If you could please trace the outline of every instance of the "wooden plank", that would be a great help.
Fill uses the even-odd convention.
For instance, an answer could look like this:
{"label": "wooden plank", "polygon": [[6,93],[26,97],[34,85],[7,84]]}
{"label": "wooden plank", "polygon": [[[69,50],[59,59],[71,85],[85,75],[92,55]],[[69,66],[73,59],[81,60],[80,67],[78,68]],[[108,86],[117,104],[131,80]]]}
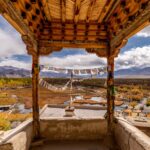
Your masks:
{"label": "wooden plank", "polygon": [[80,10],[81,6],[81,0],[76,0],[75,3],[74,17],[74,22],[77,23],[79,19]]}
{"label": "wooden plank", "polygon": [[70,42],[66,41],[56,41],[44,40],[40,40],[39,43],[39,47],[59,47],[74,48],[103,48],[107,50],[107,42],[102,41],[98,42],[84,42],[74,41]]}
{"label": "wooden plank", "polygon": [[40,125],[39,110],[38,98],[39,98],[38,94],[38,90],[39,74],[39,56],[37,55],[35,56],[33,56],[32,59],[32,105],[33,113],[32,111],[33,115],[33,133],[34,139],[39,139],[41,135],[40,134]]}

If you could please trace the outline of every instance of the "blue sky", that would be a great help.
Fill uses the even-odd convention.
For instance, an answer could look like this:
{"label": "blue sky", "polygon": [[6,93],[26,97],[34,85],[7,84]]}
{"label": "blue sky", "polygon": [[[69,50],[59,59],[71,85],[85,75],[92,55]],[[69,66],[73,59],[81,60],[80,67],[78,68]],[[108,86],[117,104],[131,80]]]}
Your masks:
{"label": "blue sky", "polygon": [[[31,56],[27,55],[27,52],[19,34],[7,21],[0,16],[0,66],[11,66],[28,69],[31,69]],[[115,65],[116,70],[120,69],[136,67],[140,67],[141,68],[150,66],[150,26],[149,26],[144,29],[131,38],[129,40],[127,44],[121,51],[119,55],[115,60]],[[95,54],[91,54],[87,53],[84,49],[68,49],[66,48],[59,52],[55,52],[48,56],[40,58],[40,64],[43,64],[58,67],[76,67],[105,66],[106,64],[106,59],[97,57]]]}

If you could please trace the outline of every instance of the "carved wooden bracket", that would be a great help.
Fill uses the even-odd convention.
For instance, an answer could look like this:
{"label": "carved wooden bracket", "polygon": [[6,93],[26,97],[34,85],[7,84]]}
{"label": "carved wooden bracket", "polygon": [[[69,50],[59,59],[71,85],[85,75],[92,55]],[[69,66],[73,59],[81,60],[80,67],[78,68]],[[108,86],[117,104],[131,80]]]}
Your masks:
{"label": "carved wooden bracket", "polygon": [[94,53],[99,57],[107,57],[107,49],[103,49],[97,48],[98,49],[94,48],[88,48],[85,50],[89,53]]}
{"label": "carved wooden bracket", "polygon": [[121,41],[125,39],[127,39],[134,35],[135,34],[139,31],[141,30],[149,24],[150,24],[149,20],[150,18],[150,1],[148,1],[144,7],[144,9],[141,7],[134,15],[129,17],[128,20],[121,31],[118,32],[111,41],[111,49],[116,49],[117,46],[120,45]]}
{"label": "carved wooden bracket", "polygon": [[26,35],[23,35],[21,36],[23,41],[26,45],[26,49],[27,49],[29,55],[35,55],[35,53],[38,53],[38,45],[37,44],[32,42],[30,38]]}
{"label": "carved wooden bracket", "polygon": [[48,55],[52,53],[54,51],[59,51],[63,48],[59,47],[40,47],[39,50],[39,55]]}
{"label": "carved wooden bracket", "polygon": [[128,41],[128,39],[123,39],[121,43],[118,45],[112,50],[110,55],[112,56],[110,57],[117,57],[120,52],[120,49],[126,45]]}

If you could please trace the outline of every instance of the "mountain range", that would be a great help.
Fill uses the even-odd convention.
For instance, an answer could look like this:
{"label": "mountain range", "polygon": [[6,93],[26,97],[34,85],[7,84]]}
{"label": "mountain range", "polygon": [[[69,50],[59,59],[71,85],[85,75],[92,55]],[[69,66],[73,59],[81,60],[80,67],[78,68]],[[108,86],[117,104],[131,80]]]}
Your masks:
{"label": "mountain range", "polygon": [[[122,69],[115,71],[115,77],[128,78],[133,78],[131,77],[136,78],[140,77],[142,78],[146,78],[150,77],[150,67],[147,67],[143,68],[136,68]],[[25,77],[31,77],[31,72],[30,70],[22,69],[16,67],[8,66],[0,66],[0,77],[12,77],[16,78]],[[63,78],[70,77],[70,75],[68,75],[61,73],[57,73],[46,71],[48,72],[44,71],[45,72],[41,71],[40,74],[40,76],[45,77],[54,77],[59,78],[59,77]],[[102,76],[99,75],[98,77],[106,77],[106,74],[105,74]]]}

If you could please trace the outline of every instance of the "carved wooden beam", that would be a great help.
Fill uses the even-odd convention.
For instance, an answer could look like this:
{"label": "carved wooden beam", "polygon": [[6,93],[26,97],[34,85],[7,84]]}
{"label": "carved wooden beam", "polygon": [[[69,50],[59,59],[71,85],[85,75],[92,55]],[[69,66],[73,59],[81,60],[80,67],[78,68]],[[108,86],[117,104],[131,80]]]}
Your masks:
{"label": "carved wooden beam", "polygon": [[42,8],[45,13],[46,13],[46,16],[49,22],[50,21],[52,20],[51,13],[47,0],[39,0],[42,1],[43,7]]}
{"label": "carved wooden beam", "polygon": [[[118,5],[119,5],[120,1],[121,0],[111,0],[108,8],[107,9],[106,15],[104,16],[103,17],[104,20],[102,20],[106,22],[112,14]],[[112,1],[112,2],[111,3],[111,1]],[[101,19],[102,19],[102,18],[101,17]],[[100,19],[99,20],[100,22]]]}
{"label": "carved wooden beam", "polygon": [[74,22],[77,23],[79,18],[80,9],[81,5],[81,0],[76,0],[75,3],[74,17]]}
{"label": "carved wooden beam", "polygon": [[90,20],[91,14],[94,8],[94,6],[96,2],[96,0],[91,0],[87,13],[87,17],[86,20],[88,23]]}
{"label": "carved wooden beam", "polygon": [[146,7],[145,5],[144,9],[141,8],[135,15],[134,13],[135,17],[133,18],[135,18],[131,23],[130,19],[130,17],[128,21],[129,22],[127,22],[125,27],[112,39],[110,45],[112,50],[114,51],[120,44],[121,42],[122,44],[123,39],[127,39],[134,35],[135,34],[139,31],[143,29],[146,26],[150,24],[150,1],[148,1]]}
{"label": "carved wooden beam", "polygon": [[61,14],[62,22],[64,23],[66,19],[66,1],[64,0],[59,1],[61,2]]}
{"label": "carved wooden beam", "polygon": [[102,48],[107,49],[107,42],[102,41],[98,42],[84,42],[74,41],[70,42],[66,41],[54,41],[46,40],[43,40],[39,41],[39,47],[59,47],[74,48]]}
{"label": "carved wooden beam", "polygon": [[12,4],[13,3],[7,0],[0,0],[0,6],[3,11],[3,13],[2,14],[5,19],[19,32],[20,32],[21,35],[27,35],[33,46],[33,49],[32,50],[36,52],[37,50],[37,42],[32,31],[29,28],[24,22],[22,16],[20,16],[20,15],[16,10]]}
{"label": "carved wooden beam", "polygon": [[106,3],[102,11],[99,16],[98,21],[98,23],[101,23],[106,16],[107,14],[110,10],[113,4],[116,0],[111,0],[107,2]]}

